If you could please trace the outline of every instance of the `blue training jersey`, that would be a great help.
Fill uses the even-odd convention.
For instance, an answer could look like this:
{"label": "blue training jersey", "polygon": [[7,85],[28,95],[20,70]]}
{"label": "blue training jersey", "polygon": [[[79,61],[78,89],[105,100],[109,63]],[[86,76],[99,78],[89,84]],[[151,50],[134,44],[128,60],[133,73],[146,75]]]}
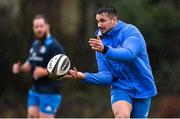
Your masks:
{"label": "blue training jersey", "polygon": [[[37,40],[36,39],[33,43],[30,50],[28,60],[27,60],[30,64],[32,68],[31,69],[31,73],[33,74],[35,67],[38,66],[45,68],[46,68],[49,61],[52,57],[58,54],[64,54],[64,50],[61,44],[54,39],[51,35],[47,35],[49,36],[43,41]],[[59,80],[53,80],[51,79],[47,76],[36,79],[38,80],[33,79],[32,84],[31,90],[33,90],[40,93],[52,93],[56,94],[60,93],[60,87],[61,85]]]}
{"label": "blue training jersey", "polygon": [[[93,84],[104,85],[111,84],[111,94],[113,95],[119,93],[123,90],[129,93],[130,96],[134,98],[148,98],[156,95],[157,91],[154,80],[150,65],[145,41],[139,30],[134,26],[130,24],[127,24],[121,21],[119,21],[119,23],[111,30],[103,35],[101,39],[102,39],[103,45],[107,46],[108,48],[107,52],[105,54],[98,52],[96,52],[96,56],[98,67],[98,73],[85,73],[85,78],[81,81],[83,82]],[[99,31],[97,29],[96,36]]]}

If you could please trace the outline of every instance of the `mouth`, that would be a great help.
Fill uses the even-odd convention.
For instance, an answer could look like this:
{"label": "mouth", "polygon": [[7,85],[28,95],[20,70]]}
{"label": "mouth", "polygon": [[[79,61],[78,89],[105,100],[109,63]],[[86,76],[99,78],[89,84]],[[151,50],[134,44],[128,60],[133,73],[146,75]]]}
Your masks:
{"label": "mouth", "polygon": [[42,37],[40,36],[44,36],[44,33],[42,32],[37,32],[36,35]]}
{"label": "mouth", "polygon": [[99,27],[99,29],[102,33],[107,31],[106,30],[106,29],[102,27]]}
{"label": "mouth", "polygon": [[39,39],[44,39],[46,36],[47,35],[41,32],[40,32],[36,34],[36,37]]}

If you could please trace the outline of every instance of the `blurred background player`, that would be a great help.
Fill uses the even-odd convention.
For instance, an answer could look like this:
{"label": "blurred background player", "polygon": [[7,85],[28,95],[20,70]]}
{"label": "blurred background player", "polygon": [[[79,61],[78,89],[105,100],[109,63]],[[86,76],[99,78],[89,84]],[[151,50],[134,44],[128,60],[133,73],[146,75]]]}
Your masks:
{"label": "blurred background player", "polygon": [[35,37],[35,40],[32,45],[29,52],[29,56],[26,62],[22,64],[19,61],[13,64],[12,69],[13,73],[16,74],[22,72],[30,72],[32,75],[33,82],[31,87],[29,91],[28,102],[28,118],[51,118],[55,117],[56,112],[59,107],[61,102],[60,87],[60,81],[58,80],[53,80],[48,77],[48,73],[46,67],[48,63],[48,62],[54,55],[59,54],[64,54],[64,50],[61,44],[51,36],[50,31],[50,27],[48,21],[48,19],[43,15],[36,15],[33,20],[33,29]]}
{"label": "blurred background player", "polygon": [[117,18],[117,10],[113,7],[103,7],[98,9],[96,13],[96,18],[98,26],[98,30],[96,32],[97,39],[90,38],[89,43],[92,49],[96,51],[96,56],[98,67],[98,73],[83,73],[76,70],[76,68],[72,69],[66,77],[70,79],[80,80],[85,83],[103,85],[107,85],[107,84],[111,85],[111,100],[112,108],[115,118],[147,118],[149,111],[151,102],[151,98],[157,94],[157,90],[155,85],[153,76],[150,65],[145,41],[139,30],[134,26],[130,24],[127,24]]}

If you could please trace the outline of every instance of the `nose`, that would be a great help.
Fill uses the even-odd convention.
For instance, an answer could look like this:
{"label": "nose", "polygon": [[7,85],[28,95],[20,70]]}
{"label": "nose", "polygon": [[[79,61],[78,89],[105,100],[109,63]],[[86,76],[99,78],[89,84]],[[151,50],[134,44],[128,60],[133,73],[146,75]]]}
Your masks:
{"label": "nose", "polygon": [[38,25],[37,30],[40,31],[41,29],[40,25],[39,27]]}
{"label": "nose", "polygon": [[98,23],[98,27],[101,28],[102,26],[102,25],[99,21]]}

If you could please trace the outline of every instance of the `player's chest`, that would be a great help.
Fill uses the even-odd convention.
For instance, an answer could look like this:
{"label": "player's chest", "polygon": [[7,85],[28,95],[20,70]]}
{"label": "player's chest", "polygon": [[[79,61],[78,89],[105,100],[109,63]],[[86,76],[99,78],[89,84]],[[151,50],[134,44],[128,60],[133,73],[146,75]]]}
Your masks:
{"label": "player's chest", "polygon": [[123,34],[118,34],[114,36],[109,36],[102,38],[102,41],[105,46],[111,46],[113,48],[121,48],[123,44],[124,40]]}
{"label": "player's chest", "polygon": [[39,62],[43,62],[44,60],[44,58],[45,60],[48,55],[48,50],[46,46],[42,45],[39,46],[36,46],[31,48],[29,52],[30,60]]}

